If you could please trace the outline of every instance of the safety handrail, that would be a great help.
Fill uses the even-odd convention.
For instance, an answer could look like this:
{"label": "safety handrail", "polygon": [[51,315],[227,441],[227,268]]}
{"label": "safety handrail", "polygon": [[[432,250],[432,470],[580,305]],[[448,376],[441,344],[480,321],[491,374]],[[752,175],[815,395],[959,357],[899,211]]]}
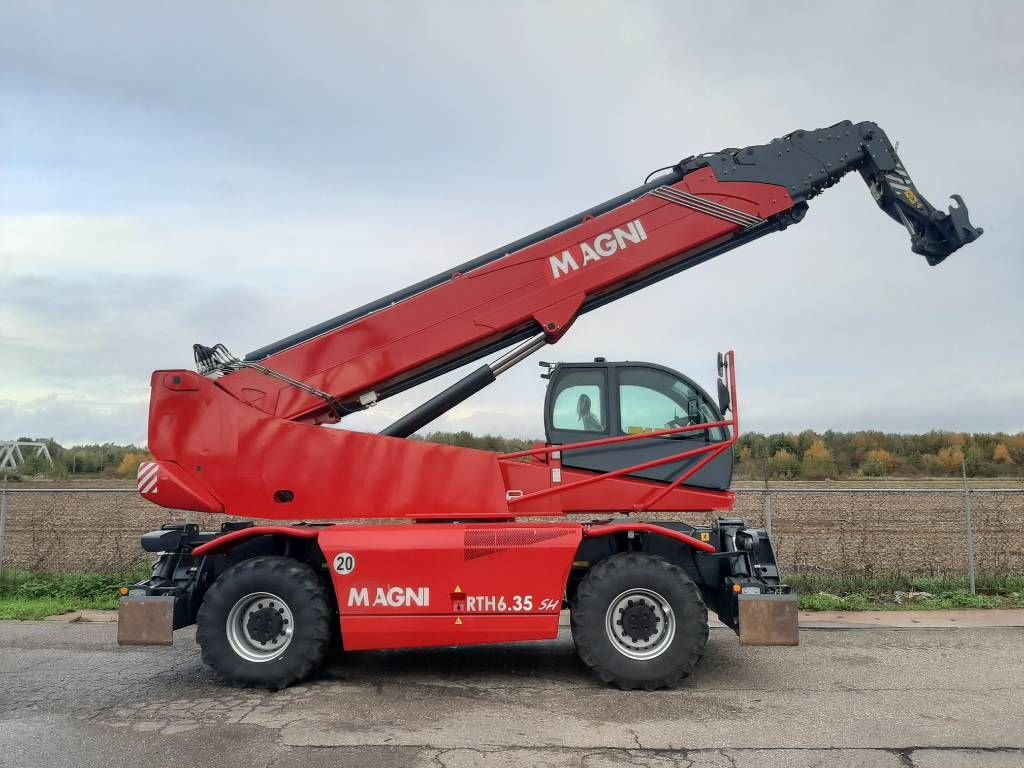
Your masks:
{"label": "safety handrail", "polygon": [[739,435],[739,425],[735,369],[735,356],[733,350],[725,354],[728,362],[730,399],[732,418],[711,423],[691,425],[629,435],[623,435],[569,444],[562,444],[536,447],[499,455],[500,460],[514,459],[537,455],[548,454],[560,451],[565,452],[636,440],[661,437],[689,432],[697,432],[724,427],[732,427],[733,431],[729,440],[716,443],[716,445],[734,445]]}
{"label": "safety handrail", "polygon": [[703,431],[721,427],[734,427],[735,421],[731,419],[717,422],[679,427],[651,432],[646,432],[629,435],[623,435],[569,444],[558,444],[547,446],[540,446],[515,452],[500,455],[498,459],[515,459],[532,455],[547,454],[560,451],[565,452],[635,440],[659,437],[682,433]]}
{"label": "safety handrail", "polygon": [[618,436],[564,445],[539,446],[531,449],[501,455],[499,459],[507,460],[529,456],[576,450],[689,432],[704,431],[721,427],[733,427],[729,439],[643,463],[588,477],[569,483],[556,485],[517,496],[507,496],[506,500],[509,505],[564,492],[602,481],[677,462],[706,453],[710,454],[699,461],[669,485],[656,489],[653,495],[643,502],[634,505],[634,511],[640,512],[648,509],[667,494],[692,477],[711,461],[736,444],[739,434],[739,424],[735,386],[735,371],[734,354],[731,350],[726,355],[728,362],[729,384],[732,418],[712,423],[692,425],[630,435]]}

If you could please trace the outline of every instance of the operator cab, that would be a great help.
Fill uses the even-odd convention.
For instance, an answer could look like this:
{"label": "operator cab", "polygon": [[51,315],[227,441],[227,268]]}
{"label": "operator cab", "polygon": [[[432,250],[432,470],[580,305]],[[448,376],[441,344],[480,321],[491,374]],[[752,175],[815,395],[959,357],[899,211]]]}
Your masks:
{"label": "operator cab", "polygon": [[[661,365],[641,362],[606,362],[604,358],[596,358],[592,363],[560,363],[548,366],[548,372],[542,375],[549,380],[545,402],[545,431],[548,444],[565,445],[627,435],[635,435],[697,424],[711,424],[723,421],[722,411],[729,408],[728,391],[720,384],[721,409],[704,390],[688,377]],[[664,458],[689,450],[729,440],[726,427],[712,427],[708,429],[562,452],[562,466],[597,472],[607,472]],[[691,478],[685,485],[725,491],[730,486],[733,470],[733,451],[726,451],[712,460]],[[708,455],[699,454],[689,458],[640,471],[629,476],[671,483]]]}

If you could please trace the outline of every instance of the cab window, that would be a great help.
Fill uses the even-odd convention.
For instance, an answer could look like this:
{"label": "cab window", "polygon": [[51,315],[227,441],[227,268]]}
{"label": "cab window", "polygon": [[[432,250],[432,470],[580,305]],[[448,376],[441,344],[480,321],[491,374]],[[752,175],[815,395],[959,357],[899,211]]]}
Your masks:
{"label": "cab window", "polygon": [[[688,383],[664,372],[652,369],[621,369],[619,378],[620,429],[625,434],[638,434],[698,424],[713,423],[719,419],[704,396]],[[723,428],[714,428],[706,432],[697,431],[679,434],[679,438],[709,439],[713,441],[725,440],[725,434]]]}
{"label": "cab window", "polygon": [[554,401],[552,412],[552,428],[558,430],[601,433],[607,431],[606,395],[605,372],[580,370],[567,372],[559,381],[559,389]]}

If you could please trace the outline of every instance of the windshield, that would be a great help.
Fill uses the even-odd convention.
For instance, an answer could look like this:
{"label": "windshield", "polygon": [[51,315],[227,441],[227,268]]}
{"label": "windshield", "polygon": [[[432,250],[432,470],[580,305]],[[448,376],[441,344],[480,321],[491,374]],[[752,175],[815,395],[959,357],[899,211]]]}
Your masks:
{"label": "windshield", "polygon": [[[636,434],[699,424],[713,423],[719,419],[707,398],[691,384],[660,370],[644,368],[623,368],[619,374],[620,427],[624,434]],[[723,428],[718,427],[708,430],[708,438],[713,441],[720,441],[726,438]],[[705,438],[705,432],[683,433],[683,437]]]}

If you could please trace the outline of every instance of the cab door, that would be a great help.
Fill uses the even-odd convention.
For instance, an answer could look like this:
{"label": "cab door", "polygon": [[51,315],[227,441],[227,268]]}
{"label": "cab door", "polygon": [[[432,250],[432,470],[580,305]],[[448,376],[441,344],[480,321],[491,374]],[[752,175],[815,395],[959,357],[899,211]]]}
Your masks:
{"label": "cab door", "polygon": [[548,387],[545,411],[546,431],[548,442],[554,444],[568,444],[594,440],[612,436],[608,367],[600,364],[561,364]]}

